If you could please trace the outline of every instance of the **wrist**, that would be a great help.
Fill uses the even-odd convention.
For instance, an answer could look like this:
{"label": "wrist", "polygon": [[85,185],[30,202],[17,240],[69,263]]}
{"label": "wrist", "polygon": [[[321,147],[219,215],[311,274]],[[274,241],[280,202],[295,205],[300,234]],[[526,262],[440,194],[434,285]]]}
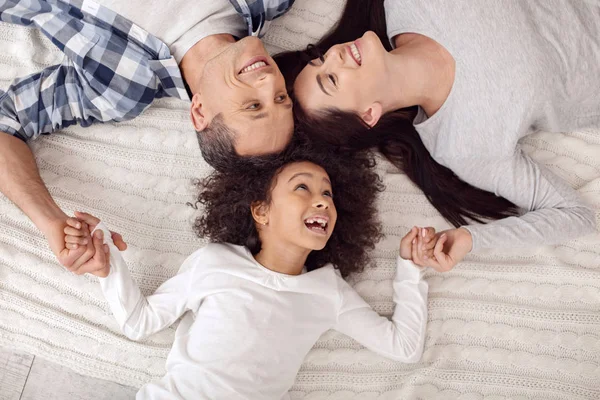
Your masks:
{"label": "wrist", "polygon": [[32,212],[28,215],[32,221],[41,232],[45,234],[48,232],[55,230],[57,225],[65,225],[68,217],[55,203],[53,207],[46,208],[42,210],[37,210]]}
{"label": "wrist", "polygon": [[472,236],[469,230],[463,227],[461,227],[457,229],[459,240],[464,246],[464,248],[468,250],[467,252],[469,253],[472,251],[473,245],[473,241]]}

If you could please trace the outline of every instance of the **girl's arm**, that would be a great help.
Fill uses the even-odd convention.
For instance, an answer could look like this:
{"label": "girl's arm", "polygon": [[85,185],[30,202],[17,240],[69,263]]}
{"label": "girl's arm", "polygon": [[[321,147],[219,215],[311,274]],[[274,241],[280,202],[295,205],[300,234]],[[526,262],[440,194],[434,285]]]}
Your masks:
{"label": "girl's arm", "polygon": [[353,338],[370,350],[394,360],[410,363],[415,363],[420,360],[423,350],[427,317],[427,301],[428,285],[422,278],[422,272],[411,262],[398,257],[396,274],[393,283],[395,309],[391,321],[375,312],[350,285],[339,276],[339,283],[341,295],[341,307],[336,325],[334,329]]}
{"label": "girl's arm", "polygon": [[566,240],[589,234],[596,230],[595,212],[568,184],[543,166],[538,164],[519,149],[512,156],[499,159],[485,159],[481,158],[453,160],[447,165],[463,180],[475,186],[494,193],[507,199],[528,212],[518,217],[511,217],[481,225],[470,225],[464,227],[471,233],[473,250],[494,247],[512,247],[556,244]]}
{"label": "girl's arm", "polygon": [[133,340],[140,340],[169,326],[186,312],[186,306],[194,276],[194,263],[195,257],[188,258],[181,267],[177,275],[163,283],[151,296],[144,297],[136,283],[132,279],[127,266],[119,251],[113,244],[110,233],[104,224],[100,223],[95,228],[103,231],[105,244],[109,245],[110,255],[110,272],[106,278],[99,278],[102,290],[119,325],[126,336]]}

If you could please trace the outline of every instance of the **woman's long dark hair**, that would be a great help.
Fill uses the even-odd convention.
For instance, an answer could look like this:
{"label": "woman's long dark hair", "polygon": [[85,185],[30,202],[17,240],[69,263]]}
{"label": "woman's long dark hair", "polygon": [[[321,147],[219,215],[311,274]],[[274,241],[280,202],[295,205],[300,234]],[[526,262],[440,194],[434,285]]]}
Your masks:
{"label": "woman's long dark hair", "polygon": [[[386,158],[405,173],[424,193],[430,202],[448,222],[457,227],[468,224],[470,220],[484,223],[486,219],[500,219],[517,214],[517,207],[509,201],[492,193],[475,187],[463,181],[450,170],[436,162],[425,147],[412,122],[418,110],[414,107],[394,111],[383,115],[374,127],[370,127],[356,114],[335,109],[307,113],[296,100],[294,108],[297,129],[302,130],[314,140],[321,141],[358,152],[375,149],[382,153]],[[383,0],[347,0],[345,9],[337,26],[314,46],[309,46],[307,50],[282,53],[274,57],[286,79],[289,94],[293,97],[293,84],[297,76],[307,63],[326,51],[335,44],[353,41],[369,30],[375,31],[387,51],[392,49],[387,36]]]}

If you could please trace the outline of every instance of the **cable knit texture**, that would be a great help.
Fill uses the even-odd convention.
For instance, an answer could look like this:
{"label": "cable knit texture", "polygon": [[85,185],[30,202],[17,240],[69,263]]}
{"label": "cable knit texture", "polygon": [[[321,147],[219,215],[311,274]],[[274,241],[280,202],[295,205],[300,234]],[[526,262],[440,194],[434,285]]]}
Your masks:
{"label": "cable knit texture", "polygon": [[[550,247],[481,252],[470,256],[450,273],[440,274],[428,271],[425,276],[430,286],[429,315],[425,352],[420,363],[411,365],[393,362],[362,348],[347,337],[332,331],[323,336],[306,358],[290,394],[292,399],[371,400],[428,399],[495,400],[520,399],[558,400],[600,399],[600,233]],[[195,199],[191,179],[204,176],[211,171],[202,160],[188,117],[188,103],[168,99],[158,101],[138,119],[120,124],[95,125],[89,128],[72,127],[30,143],[43,177],[56,201],[68,214],[80,209],[100,217],[111,229],[122,233],[130,248],[123,254],[134,276],[146,295],[175,273],[185,258],[205,242],[193,236],[192,223],[198,212],[185,204]],[[119,330],[94,276],[75,276],[59,266],[42,236],[25,216],[4,197],[0,196],[0,345],[31,352],[71,368],[83,374],[137,387],[164,374],[165,359],[173,340],[174,326],[139,343],[129,341]],[[416,187],[388,163],[381,160],[378,168],[387,186],[378,203],[386,237],[374,251],[376,266],[351,279],[351,284],[381,315],[392,315],[392,281],[399,238],[414,225],[449,227]],[[600,127],[565,134],[535,133],[522,141],[526,152],[562,177],[600,212]],[[343,9],[343,1],[297,0],[290,12],[273,23],[266,39],[270,51],[300,48],[316,40],[334,24]],[[53,64],[63,55],[35,30],[0,23],[0,88],[7,88],[13,78]]]}

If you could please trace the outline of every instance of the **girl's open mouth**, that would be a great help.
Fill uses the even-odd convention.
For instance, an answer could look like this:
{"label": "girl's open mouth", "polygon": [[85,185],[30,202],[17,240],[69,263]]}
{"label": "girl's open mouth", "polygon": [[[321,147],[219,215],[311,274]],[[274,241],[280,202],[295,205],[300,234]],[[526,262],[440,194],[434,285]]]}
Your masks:
{"label": "girl's open mouth", "polygon": [[324,216],[313,216],[315,217],[310,217],[304,220],[305,226],[312,232],[322,235],[326,235],[328,226],[328,217]]}

